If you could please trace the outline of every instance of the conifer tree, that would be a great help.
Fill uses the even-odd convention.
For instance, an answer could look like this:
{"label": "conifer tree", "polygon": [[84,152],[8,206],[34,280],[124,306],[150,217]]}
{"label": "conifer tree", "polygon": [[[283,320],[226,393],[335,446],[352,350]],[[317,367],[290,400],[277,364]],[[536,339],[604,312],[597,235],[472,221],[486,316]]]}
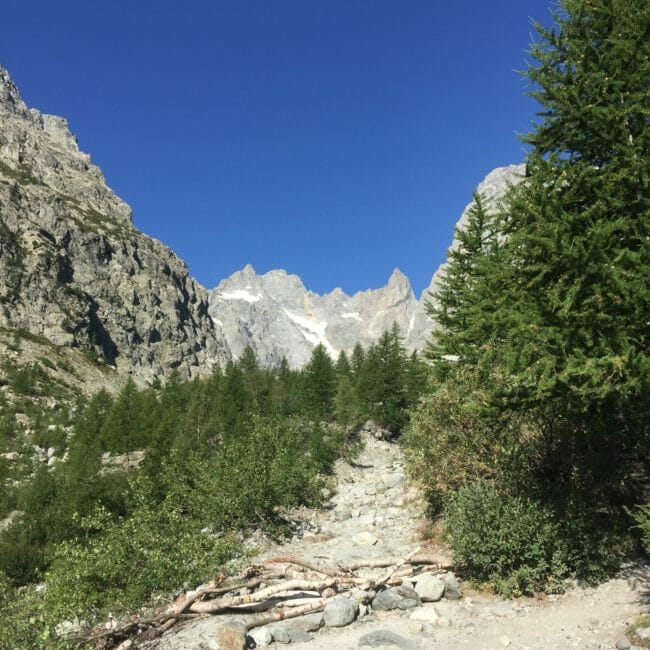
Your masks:
{"label": "conifer tree", "polygon": [[542,104],[539,122],[524,140],[531,145],[525,181],[511,192],[501,226],[505,239],[498,258],[481,284],[481,367],[501,367],[504,378],[494,386],[494,404],[507,412],[528,412],[537,422],[544,439],[540,471],[554,487],[581,484],[584,490],[610,501],[615,490],[632,482],[621,480],[621,474],[646,455],[650,427],[644,406],[650,399],[650,357],[648,353],[648,315],[650,311],[650,122],[648,118],[650,79],[650,4],[633,0],[563,0],[552,30],[536,25],[541,39],[531,49],[537,63],[526,72],[535,98]]}
{"label": "conifer tree", "polygon": [[324,346],[320,344],[314,348],[310,360],[303,370],[305,403],[306,411],[316,417],[325,420],[331,418],[334,410],[334,399],[336,392],[336,379],[334,365]]}
{"label": "conifer tree", "polygon": [[356,376],[359,372],[362,366],[365,359],[365,352],[363,348],[360,343],[356,343],[353,349],[350,362],[352,373]]}
{"label": "conifer tree", "polygon": [[344,376],[348,376],[352,373],[352,368],[349,360],[347,355],[343,349],[339,354],[335,367],[338,380]]}
{"label": "conifer tree", "polygon": [[476,308],[481,301],[480,288],[482,277],[491,272],[491,264],[497,248],[497,240],[494,217],[489,215],[482,196],[476,190],[464,224],[455,230],[455,245],[450,251],[442,280],[439,289],[426,304],[427,312],[439,326],[435,331],[426,351],[427,356],[436,362],[434,366],[438,372],[444,373],[446,362],[451,357],[457,357],[469,362],[476,357],[477,348],[480,344],[480,313],[477,319]]}

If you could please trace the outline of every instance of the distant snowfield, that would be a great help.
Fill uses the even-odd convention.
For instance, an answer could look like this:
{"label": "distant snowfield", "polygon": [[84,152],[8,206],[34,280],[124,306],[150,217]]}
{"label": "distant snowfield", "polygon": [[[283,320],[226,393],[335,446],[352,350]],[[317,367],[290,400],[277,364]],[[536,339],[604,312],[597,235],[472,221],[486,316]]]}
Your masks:
{"label": "distant snowfield", "polygon": [[244,289],[237,289],[232,291],[219,293],[218,297],[225,300],[242,300],[251,303],[257,302],[261,299],[262,295],[255,295]]}
{"label": "distant snowfield", "polygon": [[345,319],[353,319],[358,321],[362,321],[362,319],[358,312],[349,312],[341,314],[343,315],[340,316]]}
{"label": "distant snowfield", "polygon": [[329,355],[335,359],[338,357],[338,351],[330,344],[325,335],[325,331],[327,327],[328,323],[323,321],[317,322],[306,317],[283,308],[284,312],[290,320],[300,327],[302,333],[306,340],[315,345],[322,344],[326,349]]}

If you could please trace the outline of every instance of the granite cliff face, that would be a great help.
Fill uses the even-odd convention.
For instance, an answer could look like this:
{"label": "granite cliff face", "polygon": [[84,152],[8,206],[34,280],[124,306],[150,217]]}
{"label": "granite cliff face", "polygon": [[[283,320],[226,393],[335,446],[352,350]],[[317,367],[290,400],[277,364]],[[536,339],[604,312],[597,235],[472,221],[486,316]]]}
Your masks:
{"label": "granite cliff face", "polygon": [[41,343],[59,349],[83,351],[102,365],[116,368],[116,376],[132,375],[140,384],[157,379],[176,369],[185,377],[208,371],[214,363],[229,356],[209,317],[206,291],[189,276],[185,264],[160,242],[141,233],[132,225],[130,208],[107,185],[100,169],[92,164],[88,154],[81,152],[65,120],[27,107],[5,69],[0,66],[0,333]]}
{"label": "granite cliff face", "polygon": [[[385,287],[361,292],[349,297],[340,288],[322,296],[307,290],[299,277],[282,270],[275,270],[259,276],[250,265],[223,281],[209,293],[209,311],[217,330],[226,341],[229,349],[236,359],[248,345],[254,350],[263,364],[276,366],[284,355],[292,367],[301,367],[308,361],[314,347],[321,342],[334,358],[343,350],[349,353],[357,342],[367,347],[378,339],[383,332],[397,322],[407,350],[422,349],[435,325],[426,313],[426,302],[434,299],[445,270],[444,263],[434,274],[430,285],[419,300],[414,295],[407,277],[398,270],[394,271]],[[523,175],[523,164],[494,169],[478,186],[487,206],[494,209],[509,185],[518,182]],[[466,207],[455,227],[463,229],[471,203]],[[458,245],[455,239],[451,245],[452,249]]]}
{"label": "granite cliff face", "polygon": [[[496,212],[499,208],[499,203],[510,186],[516,185],[525,177],[525,164],[518,164],[497,168],[490,172],[477,187],[477,192],[481,195],[484,205],[488,212]],[[435,300],[435,295],[446,272],[446,261],[436,271],[429,286],[422,295],[422,300]],[[464,210],[456,224],[454,232],[461,230],[466,226],[468,215],[472,202],[470,202]],[[455,250],[459,244],[454,235],[449,251]]]}

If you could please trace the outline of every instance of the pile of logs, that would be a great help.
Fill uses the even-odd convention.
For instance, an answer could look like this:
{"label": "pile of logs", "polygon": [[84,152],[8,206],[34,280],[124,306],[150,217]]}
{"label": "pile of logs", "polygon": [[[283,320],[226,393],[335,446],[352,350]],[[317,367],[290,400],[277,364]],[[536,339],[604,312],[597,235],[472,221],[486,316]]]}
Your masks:
{"label": "pile of logs", "polygon": [[417,548],[405,558],[361,561],[350,565],[331,565],[309,562],[293,556],[276,557],[261,564],[248,566],[237,578],[219,575],[212,581],[196,590],[182,593],[175,601],[148,618],[131,617],[125,624],[113,629],[96,629],[84,640],[98,650],[135,647],[134,643],[155,639],[181,621],[193,620],[200,617],[238,614],[237,634],[245,635],[246,631],[275,622],[323,610],[332,599],[339,596],[351,596],[353,591],[365,591],[371,595],[382,589],[400,584],[404,578],[425,573],[444,573],[452,567],[439,561]]}

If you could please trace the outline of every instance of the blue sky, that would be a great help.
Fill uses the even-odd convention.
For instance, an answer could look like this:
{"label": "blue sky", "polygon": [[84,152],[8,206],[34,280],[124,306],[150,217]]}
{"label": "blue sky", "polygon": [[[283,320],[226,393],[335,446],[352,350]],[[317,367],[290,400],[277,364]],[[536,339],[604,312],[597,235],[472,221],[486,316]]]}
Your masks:
{"label": "blue sky", "polygon": [[477,183],[494,167],[522,161],[524,149],[516,135],[528,131],[536,109],[521,76],[533,32],[530,19],[549,23],[551,0],[455,0],[323,0],[153,1],[3,0],[0,57],[29,105],[67,118],[82,147],[103,170],[110,186],[133,207],[136,226],[163,241],[186,261],[192,274],[208,288],[250,262],[259,273],[278,267],[300,275],[308,287],[321,293],[339,286],[349,293],[383,285],[395,266],[409,275],[418,296],[444,258],[456,221]]}

